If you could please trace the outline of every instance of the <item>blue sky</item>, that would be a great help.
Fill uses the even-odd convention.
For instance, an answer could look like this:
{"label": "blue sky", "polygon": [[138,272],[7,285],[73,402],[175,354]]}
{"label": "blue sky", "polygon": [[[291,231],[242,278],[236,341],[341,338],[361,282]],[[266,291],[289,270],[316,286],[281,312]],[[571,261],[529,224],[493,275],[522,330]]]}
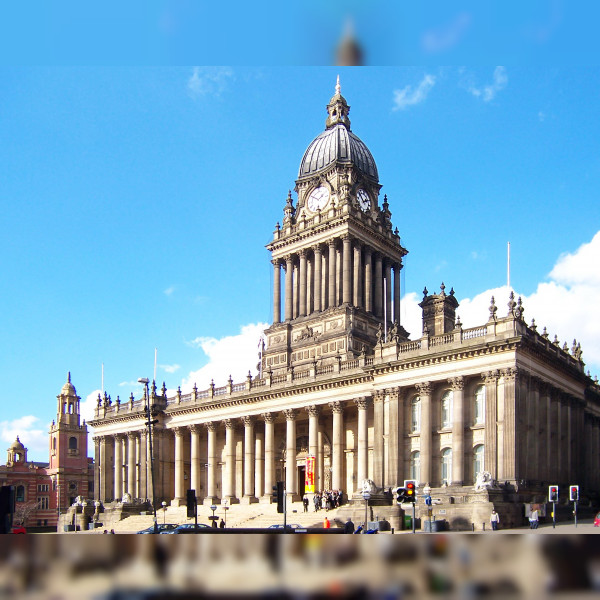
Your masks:
{"label": "blue sky", "polygon": [[0,75],[0,194],[3,242],[0,254],[3,355],[0,364],[0,439],[8,446],[17,432],[37,460],[47,459],[47,424],[55,417],[57,396],[69,371],[84,402],[98,393],[104,363],[105,387],[114,399],[139,393],[136,378],[153,375],[154,349],[158,348],[158,379],[170,388],[223,383],[230,372],[238,382],[255,363],[261,324],[272,320],[271,284],[272,270],[266,248],[294,181],[305,148],[324,129],[325,109],[339,72],[344,95],[351,106],[352,130],[370,147],[403,244],[410,252],[405,261],[403,319],[412,336],[420,335],[416,306],[425,285],[433,293],[442,281],[456,290],[461,318],[467,327],[486,321],[490,294],[495,293],[500,314],[506,311],[506,243],[511,241],[511,284],[524,299],[526,317],[570,344],[577,337],[592,375],[600,372],[600,322],[595,306],[600,288],[600,202],[600,134],[599,130],[600,70],[595,68],[489,67],[418,67],[404,68],[256,67],[77,67],[1,68]]}

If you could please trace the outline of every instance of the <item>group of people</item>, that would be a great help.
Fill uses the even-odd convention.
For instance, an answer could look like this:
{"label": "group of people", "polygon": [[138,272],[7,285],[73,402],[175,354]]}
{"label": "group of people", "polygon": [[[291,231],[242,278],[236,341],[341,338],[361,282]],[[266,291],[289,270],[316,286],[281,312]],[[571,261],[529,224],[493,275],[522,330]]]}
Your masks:
{"label": "group of people", "polygon": [[[530,512],[529,517],[529,523],[530,529],[538,529],[539,521],[539,511],[537,507],[533,506]],[[498,513],[493,509],[490,518],[490,523],[493,531],[497,531],[500,520]]]}
{"label": "group of people", "polygon": [[[327,511],[335,508],[339,508],[343,503],[343,494],[342,490],[328,490],[321,492],[316,492],[313,497],[314,511],[316,512],[323,509]],[[303,502],[304,512],[308,512],[308,508],[310,503],[309,496],[305,493],[303,497]]]}

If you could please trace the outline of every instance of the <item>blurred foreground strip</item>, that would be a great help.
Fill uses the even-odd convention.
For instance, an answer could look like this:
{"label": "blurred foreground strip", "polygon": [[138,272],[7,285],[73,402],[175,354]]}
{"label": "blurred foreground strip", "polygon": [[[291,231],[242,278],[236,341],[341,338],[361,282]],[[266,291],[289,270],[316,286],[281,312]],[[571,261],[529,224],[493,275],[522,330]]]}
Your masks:
{"label": "blurred foreground strip", "polygon": [[85,536],[69,535],[5,536],[0,553],[0,598],[142,599],[147,598],[220,598],[233,595],[240,598],[260,598],[267,596],[322,598],[429,596],[444,593],[457,597],[476,597],[485,596],[531,598],[567,592],[569,598],[600,590],[600,549],[593,536],[566,536],[536,537],[528,535],[487,536],[483,535],[352,536],[286,535],[264,535],[238,536]]}

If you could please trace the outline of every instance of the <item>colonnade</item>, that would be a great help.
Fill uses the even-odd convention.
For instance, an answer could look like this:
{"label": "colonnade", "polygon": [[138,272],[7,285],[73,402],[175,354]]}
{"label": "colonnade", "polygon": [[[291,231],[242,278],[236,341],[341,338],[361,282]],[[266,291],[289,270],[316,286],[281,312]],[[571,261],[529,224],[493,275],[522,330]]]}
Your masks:
{"label": "colonnade", "polygon": [[[358,441],[354,450],[358,465],[355,479],[360,483],[368,474],[368,426],[367,409],[370,400],[362,397],[353,401],[314,405],[301,409],[286,409],[281,411],[175,427],[166,430],[154,429],[154,453],[156,488],[154,496],[156,500],[163,498],[171,500],[174,505],[183,504],[187,489],[195,489],[197,495],[206,503],[226,500],[231,503],[240,501],[250,503],[270,496],[276,482],[277,466],[285,472],[285,487],[288,494],[296,495],[299,490],[297,455],[297,419],[308,420],[308,454],[315,456],[315,485],[317,490],[324,488],[325,440],[333,440],[330,446],[331,473],[329,479],[332,489],[344,489],[344,437],[345,411],[357,409]],[[95,437],[97,463],[96,476],[100,499],[104,501],[119,499],[127,492],[134,498],[148,498],[152,496],[149,452],[145,445],[147,437],[145,432],[137,431],[124,435]],[[276,424],[283,425],[285,421],[283,445],[285,452],[276,444]],[[332,415],[331,431],[326,431],[320,420],[325,410]],[[277,456],[284,456],[282,465],[276,465]],[[205,441],[205,451],[202,450],[201,434]],[[218,449],[217,440],[219,432],[221,444]],[[172,478],[167,473],[172,465]],[[172,434],[172,443],[165,443]]]}
{"label": "colonnade", "polygon": [[286,321],[345,304],[352,305],[380,317],[387,316],[388,321],[399,320],[400,306],[400,277],[401,263],[390,259],[358,240],[347,235],[331,240],[325,244],[319,244],[284,257],[273,259],[274,273],[273,310],[274,324],[282,321],[281,274],[282,266],[285,274],[284,289],[284,320]]}
{"label": "colonnade", "polygon": [[[472,443],[483,443],[484,468],[497,482],[512,481],[525,485],[547,483],[587,485],[596,488],[600,485],[598,465],[600,454],[600,420],[586,412],[582,402],[523,371],[512,368],[465,377],[454,377],[441,381],[428,381],[409,386],[374,391],[373,395],[303,407],[154,430],[155,499],[182,504],[187,489],[193,489],[206,504],[221,501],[250,503],[269,497],[278,477],[284,478],[287,493],[295,495],[303,488],[297,477],[303,458],[298,458],[298,440],[308,432],[305,454],[315,456],[315,488],[341,489],[350,494],[360,490],[363,479],[373,479],[378,486],[393,487],[409,477],[410,453],[416,449],[420,452],[420,484],[441,485],[439,473],[434,467],[443,447],[452,449],[451,485],[472,485],[472,472],[467,470]],[[133,498],[151,498],[151,474],[146,429],[122,434],[96,437],[96,489],[101,500],[120,499],[126,492]],[[485,386],[485,420],[480,424],[473,423],[475,389]],[[440,424],[440,398],[446,390],[452,390],[451,424]],[[418,431],[410,431],[410,405],[414,397],[419,396],[420,424]],[[327,474],[325,468],[327,447]]]}

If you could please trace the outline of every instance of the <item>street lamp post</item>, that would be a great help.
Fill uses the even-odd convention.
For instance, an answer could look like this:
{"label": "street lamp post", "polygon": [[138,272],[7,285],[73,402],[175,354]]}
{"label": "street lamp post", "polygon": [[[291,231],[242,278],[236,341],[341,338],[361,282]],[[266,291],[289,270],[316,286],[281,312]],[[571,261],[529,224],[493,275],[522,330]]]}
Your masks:
{"label": "street lamp post", "polygon": [[152,426],[155,421],[152,420],[151,408],[150,403],[149,382],[149,378],[140,378],[137,380],[145,386],[146,396],[146,406],[147,418],[148,436],[150,459],[151,483],[151,499],[154,521],[154,533],[158,533],[157,518],[155,502],[155,489],[154,466],[154,459],[152,441]]}
{"label": "street lamp post", "polygon": [[365,520],[364,527],[362,533],[366,534],[367,530],[368,516],[368,510],[369,500],[371,496],[371,495],[368,491],[364,491],[362,495],[365,501]]}
{"label": "street lamp post", "polygon": [[166,508],[167,504],[166,501],[162,501],[163,515],[163,526],[166,522]]}

